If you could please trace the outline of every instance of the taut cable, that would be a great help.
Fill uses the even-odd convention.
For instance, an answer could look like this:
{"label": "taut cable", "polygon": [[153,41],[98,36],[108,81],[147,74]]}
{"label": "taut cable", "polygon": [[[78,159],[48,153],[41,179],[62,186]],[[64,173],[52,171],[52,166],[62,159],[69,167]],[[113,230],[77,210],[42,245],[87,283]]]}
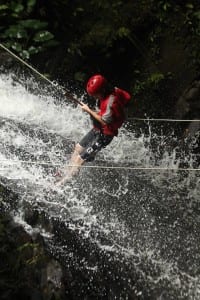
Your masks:
{"label": "taut cable", "polygon": [[[112,169],[131,170],[147,170],[168,171],[200,171],[200,168],[187,168],[163,167],[140,167],[120,166],[111,166],[91,165],[81,165],[69,164],[64,166],[66,167],[64,168],[71,167],[87,168],[104,169]],[[14,161],[0,160],[0,162],[7,162],[9,166],[10,165],[20,163],[28,164],[41,165],[53,166],[57,166],[61,167],[63,165],[60,163],[56,163],[44,161],[35,161],[37,162],[30,161],[16,160]],[[0,166],[0,168],[4,169],[3,168],[3,166]]]}

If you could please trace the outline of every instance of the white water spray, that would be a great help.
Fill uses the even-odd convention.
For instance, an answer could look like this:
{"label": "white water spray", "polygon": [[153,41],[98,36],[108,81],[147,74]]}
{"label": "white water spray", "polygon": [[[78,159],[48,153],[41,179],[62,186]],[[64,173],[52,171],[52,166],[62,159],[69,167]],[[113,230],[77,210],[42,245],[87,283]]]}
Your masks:
{"label": "white water spray", "polygon": [[[31,93],[25,88],[26,84],[20,84],[13,82],[12,76],[0,75],[0,175],[3,183],[19,194],[21,200],[17,207],[18,213],[17,218],[23,222],[23,210],[27,203],[48,214],[49,218],[56,217],[69,224],[70,229],[79,230],[84,237],[90,238],[102,249],[123,255],[130,260],[145,280],[145,273],[142,264],[144,260],[152,270],[157,270],[153,275],[149,275],[146,279],[153,284],[160,284],[166,280],[168,285],[179,290],[187,290],[188,299],[195,299],[200,289],[200,276],[189,269],[187,264],[179,268],[180,257],[171,252],[170,245],[174,247],[177,239],[183,244],[181,237],[183,224],[182,216],[189,217],[194,205],[198,206],[199,196],[199,179],[197,174],[184,175],[174,172],[152,172],[143,171],[82,169],[78,180],[60,190],[58,194],[52,194],[50,189],[53,169],[57,166],[62,166],[71,153],[73,146],[90,128],[89,117],[79,109],[71,106],[64,102],[57,104],[51,96],[37,95]],[[137,166],[154,166],[155,162],[162,166],[172,166],[177,169],[180,162],[177,158],[175,149],[170,155],[167,150],[159,160],[150,149],[148,137],[142,134],[137,139],[134,133],[122,128],[118,137],[114,139],[112,143],[97,156],[97,161],[104,161],[104,165],[111,163],[115,165],[123,164]],[[196,234],[186,232],[188,250],[182,254],[186,255],[190,251]],[[49,166],[40,164],[41,161],[51,162]],[[193,254],[198,261],[198,251]],[[34,90],[34,81],[31,86]],[[176,231],[173,226],[177,226]]]}

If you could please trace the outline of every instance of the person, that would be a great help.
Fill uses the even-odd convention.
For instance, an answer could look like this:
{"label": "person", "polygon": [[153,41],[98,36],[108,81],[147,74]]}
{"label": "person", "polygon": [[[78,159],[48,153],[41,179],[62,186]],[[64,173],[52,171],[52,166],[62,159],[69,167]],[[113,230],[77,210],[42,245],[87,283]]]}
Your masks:
{"label": "person", "polygon": [[121,127],[125,120],[125,107],[129,102],[131,98],[130,93],[120,88],[116,87],[112,87],[108,82],[106,78],[100,74],[96,74],[90,78],[87,83],[86,88],[87,93],[98,101],[98,111],[91,109],[88,105],[81,102],[80,106],[82,110],[88,113],[91,117],[93,121],[93,128],[84,136],[80,142],[76,144],[74,151],[72,154],[69,165],[65,167],[64,172],[66,174],[57,181],[56,184],[58,186],[63,184],[77,174],[81,166],[86,162],[94,160],[97,153],[103,148],[110,144],[114,137],[117,136],[119,128]]}

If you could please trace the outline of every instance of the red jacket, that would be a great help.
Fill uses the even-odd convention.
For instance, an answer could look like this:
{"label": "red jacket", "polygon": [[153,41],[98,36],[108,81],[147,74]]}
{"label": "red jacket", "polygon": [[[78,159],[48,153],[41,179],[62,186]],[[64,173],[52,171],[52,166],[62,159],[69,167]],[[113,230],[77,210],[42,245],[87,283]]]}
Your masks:
{"label": "red jacket", "polygon": [[116,87],[115,87],[114,91],[109,95],[105,98],[100,100],[100,110],[98,114],[100,115],[102,119],[106,124],[107,125],[101,125],[101,131],[106,135],[116,136],[118,134],[118,130],[122,125],[125,120],[125,116],[124,107],[130,100],[131,99],[131,95],[127,92],[123,90]]}

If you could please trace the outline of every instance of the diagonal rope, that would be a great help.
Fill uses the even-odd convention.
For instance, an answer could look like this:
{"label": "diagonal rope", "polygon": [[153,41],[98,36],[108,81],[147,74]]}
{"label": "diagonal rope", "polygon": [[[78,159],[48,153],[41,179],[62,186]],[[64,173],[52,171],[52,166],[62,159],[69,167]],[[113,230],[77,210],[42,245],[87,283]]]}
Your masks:
{"label": "diagonal rope", "polygon": [[1,43],[0,42],[0,47],[1,47],[6,51],[12,56],[22,63],[22,64],[26,65],[26,66],[37,74],[49,83],[55,87],[58,87],[58,85],[53,82],[47,78],[47,77],[42,74],[36,69],[22,59],[18,56],[15,54]]}

